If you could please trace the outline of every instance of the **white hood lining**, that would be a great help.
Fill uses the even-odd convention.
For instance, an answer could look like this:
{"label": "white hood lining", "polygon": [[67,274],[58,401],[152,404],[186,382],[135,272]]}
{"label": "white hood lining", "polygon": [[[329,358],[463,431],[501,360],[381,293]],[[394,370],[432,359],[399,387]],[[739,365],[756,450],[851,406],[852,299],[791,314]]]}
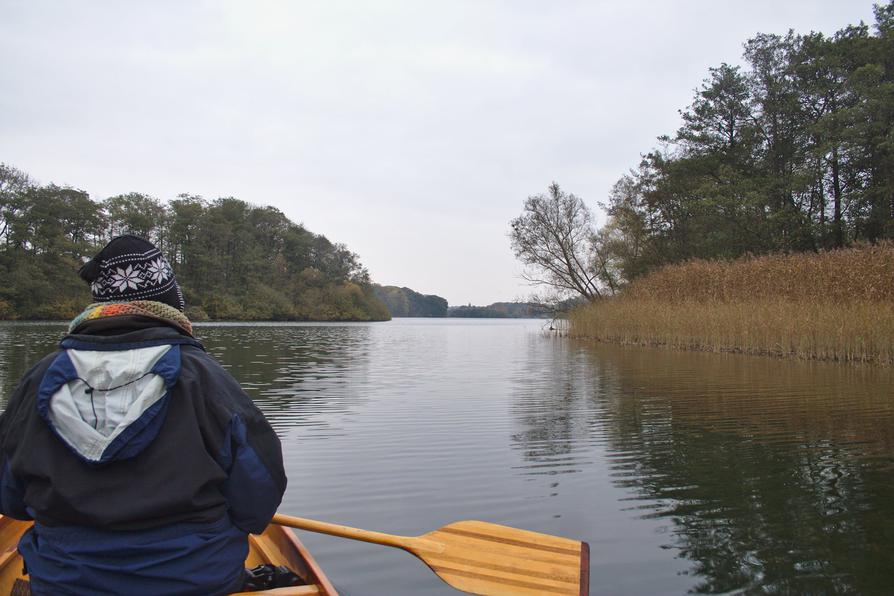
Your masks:
{"label": "white hood lining", "polygon": [[[115,351],[67,350],[68,355],[80,378],[63,385],[50,399],[49,418],[59,435],[74,449],[88,460],[98,461],[107,447],[149,408],[166,394],[164,379],[156,374],[147,374],[170,349],[170,344],[130,350]],[[87,392],[90,386],[94,389],[92,395]],[[110,391],[100,391],[116,387]]]}

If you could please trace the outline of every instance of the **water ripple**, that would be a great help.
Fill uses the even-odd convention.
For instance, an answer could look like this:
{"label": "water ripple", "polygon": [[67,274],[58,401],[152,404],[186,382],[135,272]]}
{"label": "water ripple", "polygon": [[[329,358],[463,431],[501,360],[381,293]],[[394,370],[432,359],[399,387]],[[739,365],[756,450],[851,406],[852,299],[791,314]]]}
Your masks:
{"label": "water ripple", "polygon": [[[398,320],[383,324],[214,324],[197,326],[198,335],[264,411],[282,439],[290,487],[281,508],[285,512],[412,536],[455,520],[475,518],[588,540],[592,546],[592,592],[618,594],[745,593],[884,593],[894,580],[889,554],[894,551],[894,380],[892,370],[779,361],[739,356],[586,345],[544,334],[538,321]],[[345,594],[454,594],[409,555],[346,540],[306,534],[303,538]],[[64,329],[62,325],[0,324],[0,388],[5,397],[26,368],[54,346]]]}

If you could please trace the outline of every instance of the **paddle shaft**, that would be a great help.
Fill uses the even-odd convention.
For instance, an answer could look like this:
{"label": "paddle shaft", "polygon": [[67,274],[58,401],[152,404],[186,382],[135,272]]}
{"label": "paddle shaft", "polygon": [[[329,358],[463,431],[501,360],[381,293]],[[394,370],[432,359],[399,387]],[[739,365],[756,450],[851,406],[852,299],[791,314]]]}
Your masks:
{"label": "paddle shaft", "polygon": [[319,533],[399,548],[406,550],[417,549],[429,550],[437,552],[441,550],[437,544],[417,537],[398,536],[380,532],[366,530],[299,517],[276,514],[272,521],[276,524]]}

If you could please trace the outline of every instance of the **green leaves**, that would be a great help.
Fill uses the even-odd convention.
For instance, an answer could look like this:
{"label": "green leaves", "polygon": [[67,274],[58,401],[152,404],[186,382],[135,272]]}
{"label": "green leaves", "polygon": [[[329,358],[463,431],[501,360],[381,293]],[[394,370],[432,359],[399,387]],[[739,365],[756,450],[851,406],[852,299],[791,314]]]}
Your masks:
{"label": "green leaves", "polygon": [[609,202],[611,237],[627,280],[665,264],[693,258],[728,258],[779,251],[808,251],[838,247],[862,240],[875,241],[894,238],[894,27],[894,3],[876,7],[875,35],[866,25],[847,26],[830,38],[820,33],[776,35],[759,34],[745,43],[746,69],[723,64],[711,70],[688,108],[681,112],[683,124],[674,136],[659,137],[663,147],[646,155],[638,169],[621,179]]}
{"label": "green leaves", "polygon": [[186,297],[188,308],[200,318],[264,320],[381,320],[389,318],[387,309],[372,293],[367,272],[354,252],[294,223],[275,207],[253,205],[231,197],[208,202],[200,197],[184,194],[167,204],[142,193],[127,193],[94,203],[84,191],[52,185],[34,186],[26,174],[0,163],[0,271],[9,283],[0,287],[0,318],[70,318],[91,300],[89,289],[76,275],[82,257],[91,256],[113,236],[128,233],[144,237],[155,243],[168,257]]}

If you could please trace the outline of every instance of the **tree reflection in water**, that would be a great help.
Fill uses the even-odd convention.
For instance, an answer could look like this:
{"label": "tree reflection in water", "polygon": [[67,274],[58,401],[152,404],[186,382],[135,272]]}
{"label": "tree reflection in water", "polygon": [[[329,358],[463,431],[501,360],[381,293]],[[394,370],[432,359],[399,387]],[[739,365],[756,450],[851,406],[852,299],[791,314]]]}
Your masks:
{"label": "tree reflection in water", "polygon": [[279,433],[283,433],[295,427],[316,426],[329,426],[336,415],[354,406],[363,394],[353,390],[357,383],[368,377],[370,327],[366,325],[265,323],[227,324],[215,323],[196,327],[196,335],[206,347],[240,383]]}
{"label": "tree reflection in water", "polygon": [[5,409],[7,400],[27,370],[43,357],[56,349],[58,343],[67,331],[67,324],[60,323],[0,322],[0,408]]}
{"label": "tree reflection in water", "polygon": [[679,353],[660,350],[571,344],[556,349],[550,362],[528,362],[529,377],[517,377],[513,414],[520,430],[512,438],[525,457],[527,474],[587,472],[585,444],[603,446],[613,483],[628,491],[627,514],[665,524],[669,538],[664,546],[692,563],[693,593],[740,591],[768,593],[883,593],[894,581],[894,427],[893,378],[890,370],[771,360],[733,355]]}

